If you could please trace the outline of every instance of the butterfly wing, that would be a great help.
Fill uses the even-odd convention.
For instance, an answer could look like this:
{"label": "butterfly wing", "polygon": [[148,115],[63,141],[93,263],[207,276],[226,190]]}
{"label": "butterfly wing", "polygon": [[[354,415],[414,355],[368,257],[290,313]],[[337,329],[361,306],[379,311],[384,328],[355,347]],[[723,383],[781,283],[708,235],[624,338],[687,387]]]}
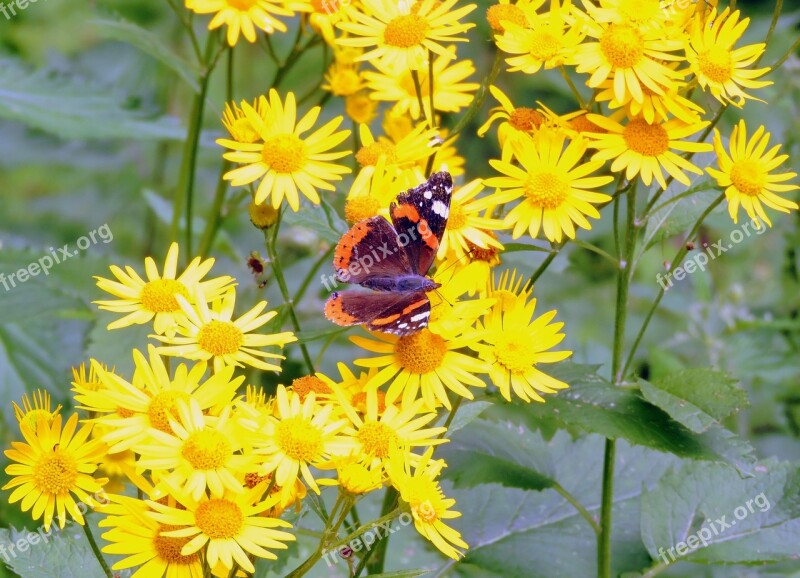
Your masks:
{"label": "butterfly wing", "polygon": [[408,235],[408,242],[402,245],[413,272],[420,275],[426,275],[434,260],[447,224],[452,193],[452,179],[450,174],[443,171],[431,175],[427,182],[398,196],[396,202],[390,205],[390,213],[397,235]]}
{"label": "butterfly wing", "polygon": [[401,248],[397,233],[389,222],[382,216],[376,216],[359,222],[342,236],[334,252],[334,267],[338,281],[360,284],[374,277],[395,277],[408,274],[412,271],[406,254]]}
{"label": "butterfly wing", "polygon": [[348,326],[366,324],[368,329],[402,336],[411,334],[427,326],[430,316],[430,301],[424,291],[418,291],[398,293],[382,292],[368,292],[348,290],[331,294],[325,305],[325,315],[331,321],[341,326]]}

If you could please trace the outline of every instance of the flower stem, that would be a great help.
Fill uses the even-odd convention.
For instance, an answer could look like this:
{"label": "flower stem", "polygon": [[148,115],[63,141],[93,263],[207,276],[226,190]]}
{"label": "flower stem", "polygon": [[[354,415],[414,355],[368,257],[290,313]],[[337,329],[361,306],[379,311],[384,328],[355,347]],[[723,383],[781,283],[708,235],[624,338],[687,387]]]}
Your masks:
{"label": "flower stem", "polygon": [[757,58],[751,67],[756,69],[764,55],[775,30],[780,15],[782,11],[783,0],[776,0],[776,4],[773,11],[773,15],[770,26],[764,41],[765,49]]}
{"label": "flower stem", "polygon": [[482,107],[486,99],[489,90],[489,86],[493,83],[500,71],[503,60],[503,53],[496,49],[495,56],[491,70],[483,82],[470,106],[458,122],[449,136],[450,138],[454,137],[464,130],[466,127],[478,113]]}
{"label": "flower stem", "polygon": [[107,578],[114,578],[111,570],[104,558],[93,535],[89,524],[89,520],[85,518],[83,526],[84,531],[92,551],[99,563],[103,571]]}
{"label": "flower stem", "polygon": [[[380,518],[371,524],[389,519],[399,514],[399,509],[396,509],[399,495],[396,489],[392,486],[388,487],[384,496]],[[367,575],[381,574],[383,570],[386,552],[390,536],[386,536],[383,540],[379,541],[374,548],[375,552],[374,556],[367,565]]]}
{"label": "flower stem", "polygon": [[580,109],[587,108],[584,100],[577,88],[570,77],[566,69],[562,64],[559,68],[563,77],[571,90],[577,101]]}
{"label": "flower stem", "polygon": [[613,489],[615,458],[616,447],[614,439],[605,439],[602,490],[600,531],[598,535],[597,560],[598,564],[598,578],[611,578],[611,539],[613,496]]}
{"label": "flower stem", "polygon": [[600,534],[601,530],[597,522],[588,510],[570,493],[557,482],[552,488],[556,491],[570,503],[587,522],[598,537]]}
{"label": "flower stem", "polygon": [[[298,578],[305,575],[319,560],[323,556],[323,552],[329,552],[335,549],[336,545],[329,546],[330,537],[335,537],[339,529],[347,517],[354,503],[354,498],[341,491],[334,505],[325,527],[322,532],[323,536],[316,550],[299,566],[291,572],[284,578]],[[342,545],[338,541],[336,544]]]}

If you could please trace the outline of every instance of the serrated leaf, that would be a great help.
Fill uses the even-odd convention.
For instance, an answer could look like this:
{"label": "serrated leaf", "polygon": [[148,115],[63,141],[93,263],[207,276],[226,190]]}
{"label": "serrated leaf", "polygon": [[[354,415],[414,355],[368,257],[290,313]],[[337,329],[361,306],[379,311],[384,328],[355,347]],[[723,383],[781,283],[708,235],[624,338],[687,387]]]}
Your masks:
{"label": "serrated leaf", "polygon": [[198,68],[193,64],[176,55],[172,50],[163,43],[161,37],[131,22],[123,20],[97,19],[90,21],[99,37],[126,43],[153,57],[173,71],[191,87],[195,93],[199,93],[200,89],[197,79],[199,72]]}
{"label": "serrated leaf", "polygon": [[692,368],[673,373],[651,383],[640,379],[640,389],[646,400],[664,410],[674,419],[696,433],[701,433],[733,413],[737,412],[747,405],[747,395],[730,376],[705,368]]}
{"label": "serrated leaf", "polygon": [[[797,559],[800,540],[800,471],[796,465],[772,459],[756,464],[754,477],[742,479],[729,467],[722,464],[689,463],[665,476],[654,489],[644,496],[642,502],[642,539],[652,557],[670,563],[677,559],[703,563],[765,563]],[[683,555],[678,557],[678,543]]]}
{"label": "serrated leaf", "polygon": [[185,131],[175,117],[156,117],[153,113],[124,107],[110,90],[96,86],[82,79],[72,78],[47,70],[31,71],[16,60],[4,58],[0,60],[0,117],[24,123],[29,126],[66,139],[106,139],[110,138],[183,140]]}

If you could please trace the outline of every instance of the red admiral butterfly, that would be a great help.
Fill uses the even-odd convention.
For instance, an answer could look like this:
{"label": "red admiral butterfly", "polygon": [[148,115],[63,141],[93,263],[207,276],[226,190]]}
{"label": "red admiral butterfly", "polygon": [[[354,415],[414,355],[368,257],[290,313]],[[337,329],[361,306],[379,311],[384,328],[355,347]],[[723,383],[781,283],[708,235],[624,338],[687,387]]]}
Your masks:
{"label": "red admiral butterfly", "polygon": [[452,178],[448,172],[433,173],[426,183],[400,194],[390,206],[391,225],[382,215],[359,221],[340,240],[334,252],[334,267],[338,281],[357,284],[371,291],[350,290],[332,293],[325,306],[325,314],[328,319],[341,326],[367,324],[367,329],[404,336],[417,332],[428,325],[431,305],[426,293],[441,286],[426,276],[434,260],[447,224],[452,192]]}

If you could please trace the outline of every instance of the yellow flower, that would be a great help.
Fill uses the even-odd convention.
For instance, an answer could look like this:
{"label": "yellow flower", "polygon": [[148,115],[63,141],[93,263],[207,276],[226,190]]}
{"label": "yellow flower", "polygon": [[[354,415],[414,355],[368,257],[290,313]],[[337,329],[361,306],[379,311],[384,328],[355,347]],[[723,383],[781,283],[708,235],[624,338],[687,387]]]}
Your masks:
{"label": "yellow flower", "polygon": [[[489,377],[506,400],[511,401],[511,392],[526,402],[533,400],[543,402],[540,393],[552,393],[569,386],[539,370],[538,364],[558,362],[570,356],[571,351],[547,351],[563,341],[564,334],[559,332],[564,323],[550,323],[557,313],[555,309],[534,319],[536,299],[528,300],[529,289],[510,299],[501,294],[494,306],[484,319],[485,332],[482,343],[475,347],[481,358],[490,366]],[[508,288],[501,286],[501,291],[508,292]],[[509,286],[513,285],[513,276]]]}
{"label": "yellow flower", "polygon": [[177,400],[196,399],[202,410],[216,415],[234,399],[238,387],[244,379],[243,375],[233,379],[233,367],[226,367],[201,383],[207,369],[206,363],[198,363],[189,371],[185,364],[179,364],[171,377],[154,346],[148,345],[149,360],[138,350],[132,351],[135,368],[132,384],[94,361],[93,366],[104,388],[100,389],[86,389],[76,385],[74,396],[79,408],[102,414],[96,421],[106,429],[100,438],[110,446],[109,452],[120,452],[134,447],[141,442],[149,440],[151,427],[167,433],[173,433],[171,422],[177,418]]}
{"label": "yellow flower", "polygon": [[[423,114],[425,118],[431,118],[430,109],[430,77],[427,67],[418,72],[423,105],[425,109],[422,113],[411,70],[396,71],[390,67],[386,67],[376,63],[377,72],[367,71],[363,74],[374,100],[396,103],[393,108],[394,114],[410,113],[412,118],[417,119]],[[458,112],[470,105],[474,98],[474,94],[481,85],[477,83],[464,82],[466,78],[474,74],[476,69],[470,59],[455,60],[455,46],[445,48],[452,56],[438,56],[433,60],[434,96],[434,110],[442,112]]]}
{"label": "yellow flower", "polygon": [[264,370],[280,371],[280,366],[258,359],[285,359],[282,355],[262,351],[258,348],[269,346],[277,346],[282,347],[297,340],[292,332],[285,332],[268,335],[251,333],[273,318],[277,314],[274,310],[261,315],[267,304],[266,300],[259,302],[250,310],[234,321],[233,316],[236,295],[235,290],[230,290],[209,308],[202,294],[198,294],[196,308],[183,298],[177,297],[186,316],[186,320],[178,327],[177,334],[173,337],[153,335],[152,337],[168,345],[159,347],[157,351],[163,355],[182,357],[186,359],[206,361],[213,359],[214,372],[220,372],[225,365],[233,365],[241,367],[245,364]]}
{"label": "yellow flower", "polygon": [[474,399],[473,393],[465,386],[485,387],[485,383],[474,374],[488,372],[484,364],[457,350],[476,343],[479,337],[470,331],[455,339],[447,339],[424,328],[417,333],[400,337],[391,334],[379,333],[372,334],[375,340],[352,335],[351,341],[365,350],[380,354],[380,356],[355,360],[355,365],[369,368],[376,367],[381,369],[369,382],[368,387],[378,387],[392,381],[386,393],[386,404],[391,404],[402,396],[402,405],[412,404],[420,392],[428,410],[434,410],[439,403],[449,409],[451,405],[447,395],[448,390],[468,399]]}
{"label": "yellow flower", "polygon": [[515,3],[511,3],[510,0],[500,0],[500,2],[489,7],[486,12],[487,21],[493,33],[502,33],[505,29],[503,22],[507,21],[525,28],[529,24],[526,15],[526,9],[536,11],[544,2],[544,0],[520,0]]}
{"label": "yellow flower", "polygon": [[358,64],[350,62],[341,62],[335,59],[324,76],[325,81],[321,88],[330,92],[335,96],[349,96],[357,93],[364,87],[364,79],[358,69]]}
{"label": "yellow flower", "polygon": [[[448,129],[440,129],[439,136],[434,144],[439,144],[433,148],[435,150],[433,162],[431,166],[431,173],[445,171],[450,173],[452,177],[457,177],[464,174],[464,168],[466,161],[458,152],[455,143],[459,135],[448,138]],[[419,161],[416,167],[416,184],[426,179],[425,172],[427,164]],[[414,186],[413,182],[408,186]]]}
{"label": "yellow flower", "polygon": [[[247,118],[245,113],[240,106],[233,102],[226,103],[222,118],[222,122],[234,141],[242,143],[253,143],[258,141],[262,138]],[[252,106],[263,118],[265,111],[265,101],[256,98]]]}
{"label": "yellow flower", "polygon": [[112,566],[112,570],[122,570],[140,566],[130,578],[161,578],[165,575],[169,578],[203,578],[203,566],[201,556],[196,552],[185,556],[181,554],[183,547],[190,541],[190,537],[169,537],[162,535],[163,532],[175,530],[177,526],[161,524],[152,518],[153,510],[149,507],[147,502],[125,496],[109,496],[113,504],[103,510],[109,515],[99,523],[101,527],[111,527],[101,537],[110,544],[103,547],[102,551],[109,554],[126,556]]}
{"label": "yellow flower", "polygon": [[507,202],[522,198],[521,202],[505,216],[504,226],[514,226],[512,236],[518,239],[526,230],[535,238],[541,229],[550,241],[560,242],[564,234],[571,238],[575,237],[575,224],[586,229],[591,229],[591,225],[585,216],[596,218],[600,216],[594,204],[608,202],[612,197],[593,191],[614,180],[611,176],[588,176],[602,167],[602,161],[594,160],[579,165],[587,147],[583,140],[573,140],[564,148],[565,136],[551,130],[538,132],[536,138],[514,144],[514,155],[522,167],[500,160],[489,161],[491,165],[504,176],[484,180],[485,185],[502,189],[496,201]]}
{"label": "yellow flower", "polygon": [[683,170],[702,175],[701,170],[681,156],[672,151],[701,152],[711,151],[713,145],[709,143],[684,140],[698,132],[708,125],[709,121],[700,121],[688,124],[678,119],[672,119],[665,122],[648,123],[643,117],[631,118],[624,127],[616,120],[620,115],[616,114],[609,118],[594,114],[589,114],[587,119],[608,131],[604,134],[594,133],[585,134],[594,141],[590,146],[599,150],[591,159],[602,161],[614,159],[610,169],[614,172],[626,171],[625,176],[630,180],[639,174],[646,185],[650,185],[654,177],[663,189],[667,187],[664,171],[678,181],[688,186],[691,182]]}
{"label": "yellow flower", "polygon": [[263,142],[248,143],[219,139],[218,143],[233,151],[223,154],[226,159],[243,165],[225,174],[223,179],[230,180],[233,186],[243,186],[261,179],[253,201],[258,204],[271,197],[273,207],[277,209],[285,198],[294,211],[299,211],[298,190],[315,204],[320,203],[317,189],[336,190],[330,182],[341,180],[341,175],[351,172],[348,167],[330,162],[348,155],[349,151],[330,151],[349,136],[350,130],[336,131],[343,119],[340,115],[307,136],[301,136],[313,127],[321,111],[321,107],[314,107],[298,123],[295,94],[289,91],[284,104],[276,90],[270,89],[268,103],[265,97],[261,97],[262,114],[244,101],[240,104],[246,117]]}
{"label": "yellow flower", "polygon": [[309,19],[309,23],[312,29],[320,33],[326,43],[333,46],[335,42],[335,27],[340,22],[350,20],[346,7],[350,2],[350,0],[310,0],[302,10],[306,12],[310,12]]}
{"label": "yellow flower", "polygon": [[670,6],[664,6],[662,0],[600,0],[598,6],[585,3],[592,18],[599,22],[610,22],[614,23],[629,22],[643,28],[650,27],[659,27],[664,25]]}
{"label": "yellow flower", "polygon": [[388,208],[391,202],[395,197],[399,187],[395,185],[397,170],[386,168],[386,156],[381,155],[376,165],[362,168],[362,172],[367,171],[368,175],[362,176],[361,171],[354,180],[345,203],[345,219],[351,225],[368,218],[381,214],[388,217]]}
{"label": "yellow flower", "polygon": [[496,120],[501,120],[497,133],[503,161],[509,161],[513,153],[513,143],[525,141],[540,128],[545,121],[544,115],[535,109],[524,107],[515,107],[507,95],[494,85],[490,85],[489,90],[501,106],[491,109],[489,119],[477,131],[478,136],[483,137]]}
{"label": "yellow flower", "polygon": [[96,507],[97,503],[89,493],[101,492],[107,479],[97,479],[92,476],[107,449],[104,444],[96,440],[87,441],[92,429],[92,424],[83,425],[77,433],[78,413],[73,413],[67,420],[62,430],[62,415],[56,415],[50,424],[45,420],[38,420],[35,429],[22,422],[20,428],[25,442],[11,442],[12,448],[5,451],[5,456],[14,462],[6,467],[5,473],[12,478],[3,486],[3,490],[15,488],[7,500],[11,504],[21,500],[21,508],[24,513],[32,508],[31,516],[34,521],[44,516],[44,528],[49,531],[55,512],[60,529],[65,526],[67,512],[79,524],[84,525],[84,517],[72,494],[88,507]]}
{"label": "yellow flower", "polygon": [[495,37],[495,41],[499,49],[514,56],[506,58],[510,72],[521,71],[527,74],[534,74],[542,68],[549,69],[562,65],[574,52],[585,36],[580,26],[569,24],[565,20],[570,8],[570,0],[566,1],[563,6],[559,4],[559,0],[551,0],[549,11],[540,15],[530,9],[524,9],[527,22],[522,25],[511,21],[505,21],[503,33]]}
{"label": "yellow flower", "polygon": [[773,225],[765,212],[763,205],[785,213],[798,209],[798,204],[775,194],[797,190],[800,186],[789,184],[780,184],[796,177],[797,173],[793,171],[774,174],[770,174],[788,159],[788,155],[777,155],[781,145],[776,145],[767,151],[771,133],[766,133],[763,125],[759,127],[748,141],[745,121],[741,119],[733,131],[729,142],[730,154],[725,150],[719,131],[715,129],[714,144],[719,169],[707,168],[707,172],[716,179],[718,185],[724,189],[728,204],[729,213],[734,223],[737,223],[739,207],[743,207],[750,218],[760,227],[760,219],[769,226]]}
{"label": "yellow flower", "polygon": [[232,408],[228,405],[218,417],[204,416],[197,401],[191,399],[187,401],[177,400],[177,417],[170,422],[172,434],[155,429],[150,432],[151,442],[138,445],[137,452],[141,455],[136,466],[157,472],[163,482],[188,494],[195,500],[199,500],[208,488],[212,497],[221,497],[226,491],[237,493],[242,491],[242,486],[237,478],[238,474],[247,471],[253,464],[252,456],[240,455],[241,444],[237,441],[230,418]]}
{"label": "yellow flower", "polygon": [[701,87],[710,91],[713,96],[722,102],[729,102],[740,107],[746,99],[760,100],[746,93],[742,88],[758,89],[770,85],[772,81],[761,81],[755,80],[770,71],[769,67],[757,69],[748,69],[764,52],[766,44],[762,43],[749,45],[734,49],[734,45],[744,33],[749,23],[749,17],[739,21],[740,11],[731,12],[727,6],[717,18],[717,8],[712,10],[707,20],[702,18],[694,20],[690,37],[690,41],[686,47],[686,57]]}
{"label": "yellow flower", "polygon": [[501,220],[482,216],[481,213],[490,211],[498,204],[492,196],[477,197],[485,187],[481,179],[475,179],[462,186],[455,187],[452,195],[448,223],[441,241],[438,256],[442,258],[452,255],[456,259],[462,259],[470,250],[469,242],[475,247],[486,249],[492,247],[502,250],[503,246],[489,231],[495,231],[504,228]]}
{"label": "yellow flower", "polygon": [[277,484],[289,490],[300,476],[310,488],[319,494],[319,488],[309,467],[319,465],[329,460],[331,456],[342,456],[349,455],[355,447],[355,442],[351,437],[339,434],[346,425],[346,421],[332,415],[334,407],[330,404],[322,405],[318,404],[313,393],[306,396],[302,402],[299,395],[279,384],[276,396],[276,416],[268,420],[264,427],[254,433],[253,444],[256,454],[265,455],[262,467],[262,473],[274,475]]}
{"label": "yellow flower", "polygon": [[107,326],[109,330],[117,329],[136,324],[144,324],[153,320],[154,331],[158,334],[174,334],[178,324],[185,316],[176,298],[180,295],[194,304],[195,289],[200,288],[204,296],[210,300],[216,299],[234,284],[233,277],[225,276],[202,281],[214,264],[214,258],[203,260],[199,257],[194,258],[180,276],[176,277],[179,248],[177,243],[172,243],[167,253],[163,271],[160,275],[152,257],[145,258],[145,269],[147,281],[143,280],[133,268],[126,266],[125,271],[113,265],[109,268],[118,281],[110,280],[96,276],[98,287],[118,298],[117,300],[101,301],[93,301],[102,310],[128,314]]}
{"label": "yellow flower", "polygon": [[377,115],[378,103],[370,97],[365,90],[355,94],[349,95],[345,97],[345,113],[354,123],[363,124],[369,124]]}
{"label": "yellow flower", "polygon": [[452,339],[466,332],[471,332],[475,322],[492,306],[492,301],[484,298],[466,299],[466,295],[473,295],[481,290],[483,277],[480,265],[461,259],[451,259],[438,262],[436,271],[431,280],[441,285],[436,291],[429,293],[431,304],[431,314],[429,319],[428,330],[446,339]]}
{"label": "yellow flower", "polygon": [[171,529],[162,529],[160,536],[168,538],[191,538],[180,550],[181,556],[190,556],[203,549],[207,562],[213,567],[220,563],[229,571],[237,564],[243,570],[252,574],[256,570],[248,555],[273,560],[278,558],[271,550],[288,548],[284,542],[296,540],[292,534],[274,528],[291,528],[290,524],[282,520],[261,515],[275,504],[276,497],[261,498],[267,484],[261,483],[249,491],[237,494],[228,494],[218,498],[204,497],[196,501],[187,496],[178,497],[183,509],[151,501],[147,502],[153,512],[148,515],[162,525],[175,527]]}
{"label": "yellow flower", "polygon": [[35,431],[40,420],[43,421],[49,426],[62,409],[62,405],[58,404],[54,410],[51,410],[51,400],[50,395],[46,390],[38,389],[29,397],[26,393],[21,398],[22,407],[12,401],[15,417],[20,425],[25,424]]}
{"label": "yellow flower", "polygon": [[457,559],[464,555],[455,547],[467,549],[469,545],[461,539],[461,534],[446,524],[445,520],[457,518],[462,514],[450,509],[456,504],[455,500],[446,498],[437,479],[444,463],[431,460],[432,448],[419,457],[412,474],[412,455],[408,449],[394,451],[390,459],[389,472],[391,483],[397,490],[401,498],[410,508],[416,530],[444,554],[450,558]]}
{"label": "yellow flower", "polygon": [[628,95],[639,103],[644,99],[643,86],[647,87],[656,94],[660,94],[682,76],[664,63],[679,60],[680,56],[672,53],[684,47],[681,39],[664,37],[661,27],[642,28],[634,22],[599,22],[576,9],[578,16],[573,26],[583,25],[588,36],[595,40],[576,46],[569,63],[576,66],[578,72],[591,74],[586,84],[591,88],[597,88],[609,79],[613,80],[614,94],[617,101],[626,103]]}
{"label": "yellow flower", "polygon": [[458,0],[421,0],[413,4],[391,0],[362,0],[363,11],[351,9],[352,22],[339,22],[338,27],[354,36],[338,39],[339,44],[346,46],[375,47],[359,57],[358,61],[372,61],[385,68],[390,68],[397,72],[410,69],[417,70],[427,67],[429,51],[449,59],[454,56],[440,44],[446,42],[462,42],[468,39],[458,36],[475,25],[458,22],[477,7],[473,4],[454,9]]}
{"label": "yellow flower", "polygon": [[[360,371],[358,377],[345,363],[339,362],[337,368],[341,377],[340,381],[335,381],[329,377],[323,374],[316,374],[333,390],[339,390],[344,391],[347,395],[348,403],[360,413],[366,413],[367,409],[366,405],[369,380],[377,374],[377,369],[373,368],[366,372]],[[381,391],[377,389],[378,399],[378,409],[379,413],[383,412],[386,406],[385,399],[385,394]]]}
{"label": "yellow flower", "polygon": [[288,8],[288,2],[272,0],[186,0],[186,8],[198,14],[215,14],[208,27],[210,31],[218,28],[224,24],[228,26],[227,33],[227,41],[230,46],[235,46],[241,33],[249,42],[254,43],[257,37],[256,28],[271,34],[275,29],[283,32],[287,30],[286,25],[274,16],[293,16],[294,12]]}
{"label": "yellow flower", "polygon": [[331,462],[331,465],[336,468],[337,476],[336,480],[320,480],[320,483],[326,482],[326,485],[333,483],[337,483],[344,490],[353,495],[362,495],[375,490],[380,489],[383,485],[383,467],[375,467],[371,468],[359,462],[356,457],[352,456],[341,458],[337,458]]}

